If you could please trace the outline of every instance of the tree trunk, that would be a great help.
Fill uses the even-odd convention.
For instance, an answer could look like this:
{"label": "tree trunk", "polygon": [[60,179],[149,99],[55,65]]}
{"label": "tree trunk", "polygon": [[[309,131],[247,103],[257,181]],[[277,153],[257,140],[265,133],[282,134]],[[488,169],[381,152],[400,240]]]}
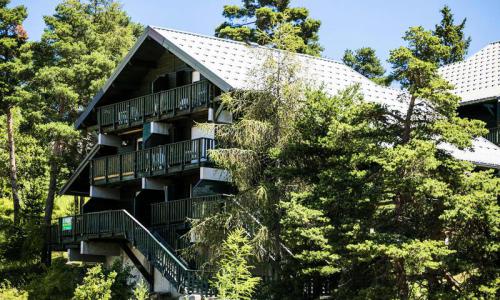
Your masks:
{"label": "tree trunk", "polygon": [[12,107],[7,108],[7,131],[8,139],[9,161],[9,174],[11,186],[13,202],[14,214],[14,224],[19,224],[20,202],[18,192],[17,167],[16,162],[15,149],[14,126],[14,120],[13,116]]}
{"label": "tree trunk", "polygon": [[412,122],[411,124],[411,119],[413,115],[413,111],[415,106],[416,97],[415,96],[411,96],[410,102],[407,111],[406,117],[404,123],[404,127],[403,131],[402,142],[403,144],[407,144],[410,140],[411,134],[411,128]]}
{"label": "tree trunk", "polygon": [[50,226],[52,222],[52,215],[54,206],[54,202],[56,191],[57,181],[57,177],[59,170],[58,164],[56,160],[59,151],[58,150],[59,146],[57,141],[53,147],[53,157],[50,163],[50,178],[47,197],[45,203],[44,227],[45,231],[45,236],[44,247],[42,255],[42,261],[46,266],[50,265],[51,261],[51,255],[49,246],[50,238]]}

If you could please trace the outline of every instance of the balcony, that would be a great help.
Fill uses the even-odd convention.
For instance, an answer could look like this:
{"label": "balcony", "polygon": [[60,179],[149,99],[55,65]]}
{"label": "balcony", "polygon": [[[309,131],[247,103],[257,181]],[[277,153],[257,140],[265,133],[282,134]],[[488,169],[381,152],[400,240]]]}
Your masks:
{"label": "balcony", "polygon": [[151,207],[151,223],[153,226],[168,225],[173,223],[184,222],[188,218],[201,218],[222,211],[227,198],[225,195],[217,194],[211,195],[174,200],[152,204]]}
{"label": "balcony", "polygon": [[500,145],[500,127],[494,127],[496,128],[491,128],[489,129],[489,133],[486,135],[486,139],[497,145]]}
{"label": "balcony", "polygon": [[125,101],[120,102],[109,105],[98,107],[97,111],[98,127],[106,131],[140,125],[148,121],[170,118],[191,113],[198,110],[206,109],[215,96],[215,86],[205,80],[168,90],[146,95]]}
{"label": "balcony", "polygon": [[148,177],[164,175],[180,172],[190,169],[197,168],[208,161],[208,151],[215,148],[215,140],[206,138],[200,138],[189,140],[155,147],[138,151],[102,157],[91,160],[90,180],[92,185],[98,185],[131,180],[143,177]]}

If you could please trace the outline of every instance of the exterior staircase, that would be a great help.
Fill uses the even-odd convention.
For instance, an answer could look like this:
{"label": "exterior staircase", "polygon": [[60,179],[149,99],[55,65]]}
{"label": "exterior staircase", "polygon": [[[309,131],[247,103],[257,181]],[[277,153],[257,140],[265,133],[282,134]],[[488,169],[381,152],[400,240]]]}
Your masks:
{"label": "exterior staircase", "polygon": [[169,249],[149,230],[134,218],[130,213],[125,210],[111,210],[80,215],[62,218],[58,219],[58,224],[53,225],[51,229],[51,244],[56,248],[64,248],[64,244],[73,244],[81,241],[85,241],[97,239],[108,239],[120,241],[126,241],[132,245],[147,258],[150,264],[155,268],[182,294],[196,294],[206,296],[210,296],[214,294],[214,290],[210,288],[208,281],[208,274],[203,274],[199,271],[188,268],[184,261],[178,258],[171,249]]}

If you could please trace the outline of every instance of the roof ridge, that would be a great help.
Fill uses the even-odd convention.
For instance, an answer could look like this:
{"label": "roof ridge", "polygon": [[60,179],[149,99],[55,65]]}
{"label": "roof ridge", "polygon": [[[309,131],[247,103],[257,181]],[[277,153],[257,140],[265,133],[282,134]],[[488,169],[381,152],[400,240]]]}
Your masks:
{"label": "roof ridge", "polygon": [[451,66],[464,63],[476,55],[483,51],[488,47],[491,45],[498,44],[496,43],[500,44],[500,40],[496,41],[494,41],[487,44],[471,55],[463,60],[444,65],[440,67],[439,68],[439,69],[443,69],[448,67]]}
{"label": "roof ridge", "polygon": [[[196,33],[180,30],[169,28],[158,26],[153,26],[149,26],[154,29],[164,30],[174,32],[191,35],[206,38],[220,41],[230,43],[252,46],[269,50],[278,51],[285,51],[287,50],[282,50],[265,46],[252,42],[247,42],[237,41],[229,39],[213,36],[202,34]],[[301,53],[293,53],[297,55],[310,58],[319,60],[323,60],[336,63],[338,64],[345,65],[343,62],[330,58],[322,56],[315,56],[307,54]]]}
{"label": "roof ridge", "polygon": [[[227,39],[203,34],[196,33],[180,30],[158,26],[152,26],[152,25],[148,27],[155,29],[162,30],[184,34],[205,38],[211,39],[223,42],[230,43],[238,44],[247,46],[251,46],[267,50],[277,51],[281,51],[286,52],[286,50],[282,50],[266,46],[260,45],[256,43],[249,43]],[[397,92],[401,92],[401,89],[396,88],[388,86],[384,86],[376,83],[367,78],[344,63],[340,61],[326,57],[309,55],[309,54],[298,53],[294,53],[295,55],[311,59],[320,60],[341,65],[347,67],[352,71],[367,79],[376,86],[379,86],[383,88]]]}

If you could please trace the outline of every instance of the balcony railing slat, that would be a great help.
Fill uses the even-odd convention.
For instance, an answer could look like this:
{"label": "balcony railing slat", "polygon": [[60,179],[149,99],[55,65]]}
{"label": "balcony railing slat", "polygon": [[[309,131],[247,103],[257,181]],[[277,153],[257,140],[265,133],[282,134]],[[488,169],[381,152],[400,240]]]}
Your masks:
{"label": "balcony railing slat", "polygon": [[153,226],[176,223],[185,221],[188,218],[200,218],[217,212],[222,210],[225,199],[224,195],[207,195],[209,196],[204,196],[167,201],[167,202],[156,203],[151,205],[151,221]]}
{"label": "balcony railing slat", "polygon": [[491,128],[489,129],[489,133],[486,135],[486,139],[497,145],[500,145],[500,127],[494,127],[496,128]]}

